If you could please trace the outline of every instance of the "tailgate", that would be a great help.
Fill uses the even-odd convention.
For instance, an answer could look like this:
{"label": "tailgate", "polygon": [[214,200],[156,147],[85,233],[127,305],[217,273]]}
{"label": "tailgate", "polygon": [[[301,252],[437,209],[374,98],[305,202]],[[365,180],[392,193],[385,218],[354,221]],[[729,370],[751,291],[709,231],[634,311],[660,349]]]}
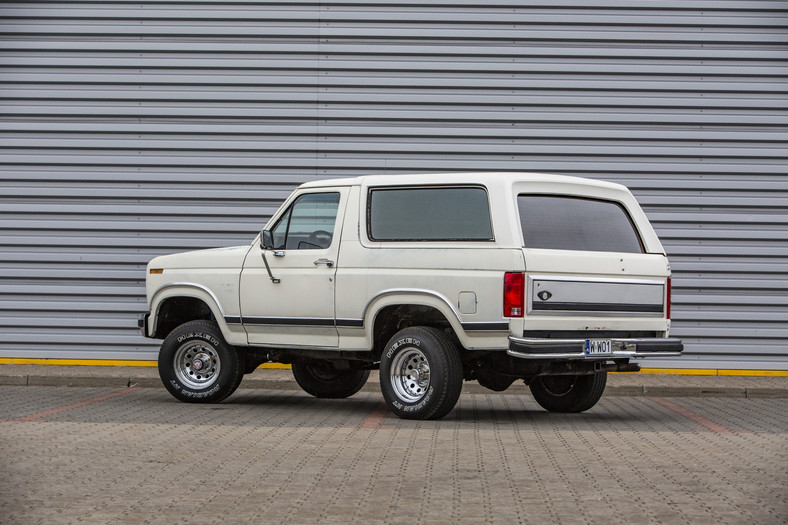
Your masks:
{"label": "tailgate", "polygon": [[668,328],[665,310],[669,269],[666,257],[660,254],[645,254],[536,249],[523,249],[526,269],[526,311],[525,332],[537,330],[586,331],[638,331],[667,332]]}

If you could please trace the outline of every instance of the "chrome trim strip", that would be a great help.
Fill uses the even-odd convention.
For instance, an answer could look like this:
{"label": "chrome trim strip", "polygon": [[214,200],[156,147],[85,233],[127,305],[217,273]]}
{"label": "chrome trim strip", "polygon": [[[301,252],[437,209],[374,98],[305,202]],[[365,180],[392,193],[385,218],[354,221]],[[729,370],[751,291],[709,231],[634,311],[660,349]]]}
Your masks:
{"label": "chrome trim strip", "polygon": [[507,354],[513,357],[524,359],[558,359],[581,360],[600,360],[623,359],[637,359],[653,357],[679,357],[683,354],[680,352],[650,352],[646,353],[626,352],[614,352],[608,355],[588,356],[582,353],[557,353],[535,354],[527,354],[508,349]]}
{"label": "chrome trim strip", "polygon": [[628,278],[581,276],[547,275],[537,274],[529,274],[529,278],[536,280],[544,280],[570,282],[610,283],[615,284],[632,284],[655,285],[664,285],[665,281],[658,279],[637,279],[639,278],[628,279]]}

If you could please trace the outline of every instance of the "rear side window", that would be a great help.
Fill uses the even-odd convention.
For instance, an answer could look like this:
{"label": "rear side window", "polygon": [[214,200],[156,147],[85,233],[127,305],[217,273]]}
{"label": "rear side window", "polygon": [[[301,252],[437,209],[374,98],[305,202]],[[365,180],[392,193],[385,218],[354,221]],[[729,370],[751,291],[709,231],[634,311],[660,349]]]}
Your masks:
{"label": "rear side window", "polygon": [[629,215],[622,205],[617,202],[576,197],[545,195],[519,195],[518,206],[523,235],[523,243],[526,248],[536,248],[570,250],[641,253],[643,249],[639,236]]}
{"label": "rear side window", "polygon": [[370,239],[380,241],[492,241],[493,237],[487,192],[481,187],[399,187],[374,189],[370,191],[368,202],[368,231]]}

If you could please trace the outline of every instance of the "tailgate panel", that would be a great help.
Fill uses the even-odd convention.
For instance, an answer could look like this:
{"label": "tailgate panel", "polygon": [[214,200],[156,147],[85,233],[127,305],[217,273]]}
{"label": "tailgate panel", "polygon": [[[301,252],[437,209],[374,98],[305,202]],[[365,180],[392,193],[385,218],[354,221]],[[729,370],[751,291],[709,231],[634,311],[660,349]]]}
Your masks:
{"label": "tailgate panel", "polygon": [[656,280],[579,277],[568,277],[528,275],[528,314],[533,315],[543,314],[548,315],[592,314],[596,316],[615,315],[662,316],[664,307],[665,283],[661,280]]}

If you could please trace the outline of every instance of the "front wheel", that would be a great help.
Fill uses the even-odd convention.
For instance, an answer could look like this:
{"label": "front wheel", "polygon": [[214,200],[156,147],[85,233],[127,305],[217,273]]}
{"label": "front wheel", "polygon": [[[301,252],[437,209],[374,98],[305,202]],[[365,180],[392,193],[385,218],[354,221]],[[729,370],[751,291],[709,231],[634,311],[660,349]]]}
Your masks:
{"label": "front wheel", "polygon": [[330,361],[315,361],[308,363],[301,363],[297,362],[292,364],[292,373],[299,386],[306,392],[318,398],[346,398],[358,392],[365,384],[370,374],[369,370],[337,370]]}
{"label": "front wheel", "polygon": [[380,368],[380,379],[382,393],[390,409],[401,418],[425,420],[442,418],[453,409],[461,393],[463,379],[462,364],[456,347],[444,333],[436,329],[428,327],[412,327],[401,330],[390,339],[383,353]]}
{"label": "front wheel", "polygon": [[594,406],[600,399],[606,386],[607,372],[601,371],[590,375],[573,375],[539,376],[532,381],[529,386],[532,394],[538,404],[548,411],[563,413],[575,413],[587,410]]}
{"label": "front wheel", "polygon": [[243,376],[243,368],[236,350],[225,341],[216,323],[203,320],[197,320],[182,324],[170,333],[162,344],[159,355],[158,368],[160,377],[165,387],[175,398],[185,402],[214,403],[222,401],[235,391],[239,385]]}

